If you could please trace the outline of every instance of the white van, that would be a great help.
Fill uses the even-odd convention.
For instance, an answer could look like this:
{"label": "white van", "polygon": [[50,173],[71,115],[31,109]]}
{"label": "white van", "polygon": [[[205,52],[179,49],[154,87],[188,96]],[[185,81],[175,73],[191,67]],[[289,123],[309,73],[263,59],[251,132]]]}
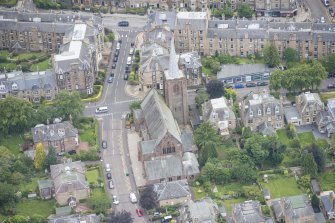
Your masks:
{"label": "white van", "polygon": [[137,201],[136,195],[132,192],[130,194],[130,200],[132,203],[136,203]]}
{"label": "white van", "polygon": [[106,107],[99,107],[96,109],[96,113],[98,114],[100,113],[104,113],[108,112],[108,108]]}
{"label": "white van", "polygon": [[131,65],[132,58],[130,56],[128,57],[127,58],[127,65]]}
{"label": "white van", "polygon": [[111,171],[110,166],[109,164],[106,164],[105,172],[106,170],[106,172],[110,172]]}

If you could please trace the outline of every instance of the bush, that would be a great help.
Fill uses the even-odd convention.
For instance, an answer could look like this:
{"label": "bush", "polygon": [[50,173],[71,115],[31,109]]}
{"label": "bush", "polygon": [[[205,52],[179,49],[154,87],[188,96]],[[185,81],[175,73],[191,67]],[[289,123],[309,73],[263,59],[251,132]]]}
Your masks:
{"label": "bush", "polygon": [[76,161],[80,160],[83,161],[95,161],[100,160],[100,157],[96,150],[92,149],[88,151],[82,151],[77,154],[76,154],[72,156],[71,157]]}

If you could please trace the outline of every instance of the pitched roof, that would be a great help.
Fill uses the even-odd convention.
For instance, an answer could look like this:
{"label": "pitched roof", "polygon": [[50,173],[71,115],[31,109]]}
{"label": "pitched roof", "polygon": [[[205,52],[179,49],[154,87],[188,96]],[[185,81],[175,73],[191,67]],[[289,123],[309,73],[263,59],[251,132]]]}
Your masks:
{"label": "pitched roof", "polygon": [[193,134],[188,132],[182,132],[181,134],[181,138],[183,147],[183,151],[186,152],[192,152],[192,147],[194,144],[193,138]]}
{"label": "pitched roof", "polygon": [[285,107],[284,110],[285,117],[287,121],[291,121],[301,119],[300,114],[298,112],[297,108],[294,106],[288,106],[290,107]]}
{"label": "pitched roof", "polygon": [[171,177],[183,176],[183,169],[182,165],[181,158],[176,156],[165,156],[167,157],[162,157],[157,159],[148,161],[144,161],[144,163],[147,179],[151,181],[154,180],[165,179]]}
{"label": "pitched roof", "polygon": [[165,103],[164,100],[158,93],[155,89],[151,89],[148,93],[142,102],[141,106],[144,116],[150,137],[152,140],[154,139],[158,140],[156,141],[157,145],[168,132],[177,140],[182,144],[179,127],[170,110]]}
{"label": "pitched roof", "polygon": [[303,221],[307,219],[311,221],[315,221],[315,217],[313,209],[311,205],[307,196],[305,195],[299,195],[295,196],[287,197],[283,198],[283,199],[286,216],[293,222],[298,221]]}
{"label": "pitched roof", "polygon": [[64,138],[77,137],[78,133],[78,130],[68,121],[63,121],[65,122],[56,123],[47,125],[41,124],[36,125],[35,127],[31,129],[34,143],[42,142],[47,141],[54,141],[64,139]]}
{"label": "pitched roof", "polygon": [[316,179],[312,179],[311,182],[313,193],[320,193],[321,191],[320,185],[319,184],[317,180]]}
{"label": "pitched roof", "polygon": [[71,215],[67,216],[59,217],[52,219],[49,220],[48,223],[84,223],[82,222],[89,223],[99,223],[100,221],[100,217],[95,214],[91,214],[87,215]]}
{"label": "pitched roof", "polygon": [[219,211],[218,207],[211,198],[205,198],[203,199],[195,202],[191,200],[186,203],[185,207],[188,206],[189,215],[190,219],[191,220],[199,222],[207,222],[216,223],[216,217]]}
{"label": "pitched roof", "polygon": [[194,153],[190,152],[185,152],[183,155],[182,162],[183,166],[183,170],[184,174],[188,176],[192,175],[196,175],[200,173],[198,160],[197,159]]}
{"label": "pitched roof", "polygon": [[169,67],[170,68],[166,71],[165,72],[165,78],[168,79],[175,79],[184,77],[184,76],[181,70],[179,69],[177,59],[175,48],[174,39],[174,37],[172,37],[171,41],[170,50]]}
{"label": "pitched roof", "polygon": [[258,133],[259,131],[262,135],[271,136],[272,136],[276,134],[276,130],[267,122],[265,122],[263,123],[257,127],[258,129]]}
{"label": "pitched roof", "polygon": [[173,199],[178,198],[186,197],[191,196],[190,188],[188,184],[187,180],[180,180],[178,181],[164,182],[162,183],[154,184],[154,190],[157,194],[158,198],[158,201]]}
{"label": "pitched roof", "polygon": [[323,205],[327,213],[328,212],[335,212],[334,206],[335,204],[335,200],[330,198],[330,196],[321,196],[320,198]]}
{"label": "pitched roof", "polygon": [[254,223],[265,222],[266,220],[261,211],[261,205],[259,201],[254,201],[250,200],[252,201],[246,201],[242,203],[238,204],[235,204],[233,207],[233,213],[235,221],[239,223]]}

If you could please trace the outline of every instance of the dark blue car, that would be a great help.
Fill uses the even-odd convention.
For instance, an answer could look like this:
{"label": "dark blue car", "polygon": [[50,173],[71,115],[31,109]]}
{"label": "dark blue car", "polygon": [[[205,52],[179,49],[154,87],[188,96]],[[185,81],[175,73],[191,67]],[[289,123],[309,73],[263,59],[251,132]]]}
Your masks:
{"label": "dark blue car", "polygon": [[235,85],[235,89],[244,88],[245,86],[244,85],[240,83],[236,83]]}

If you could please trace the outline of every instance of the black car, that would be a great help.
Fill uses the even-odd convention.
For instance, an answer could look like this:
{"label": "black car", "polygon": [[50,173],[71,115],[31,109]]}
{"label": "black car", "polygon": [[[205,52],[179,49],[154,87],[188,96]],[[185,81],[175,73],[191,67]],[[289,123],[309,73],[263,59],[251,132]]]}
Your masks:
{"label": "black car", "polygon": [[135,43],[133,41],[131,44],[131,47],[133,47]]}
{"label": "black car", "polygon": [[107,173],[107,179],[111,179],[112,178],[111,173]]}
{"label": "black car", "polygon": [[268,82],[259,82],[258,81],[257,86],[267,86],[268,84]]}
{"label": "black car", "polygon": [[69,156],[70,155],[73,155],[77,153],[76,150],[72,150],[68,151]]}
{"label": "black car", "polygon": [[124,80],[128,80],[128,76],[129,77],[127,73],[125,73],[124,76]]}
{"label": "black car", "polygon": [[119,39],[118,41],[121,45],[122,43],[122,39]]}
{"label": "black car", "polygon": [[107,142],[106,141],[102,141],[102,147],[103,149],[107,149]]}
{"label": "black car", "polygon": [[118,24],[119,27],[128,27],[129,26],[129,22],[127,21],[120,21]]}
{"label": "black car", "polygon": [[116,64],[114,62],[112,65],[112,69],[115,69],[116,68]]}
{"label": "black car", "polygon": [[115,52],[114,56],[117,57],[119,56],[119,51],[115,51]]}
{"label": "black car", "polygon": [[118,58],[119,57],[114,57],[113,62],[117,62]]}
{"label": "black car", "polygon": [[327,88],[330,89],[331,89],[335,88],[335,84],[328,84]]}
{"label": "black car", "polygon": [[248,83],[247,82],[246,87],[255,87],[258,86],[254,83]]}

